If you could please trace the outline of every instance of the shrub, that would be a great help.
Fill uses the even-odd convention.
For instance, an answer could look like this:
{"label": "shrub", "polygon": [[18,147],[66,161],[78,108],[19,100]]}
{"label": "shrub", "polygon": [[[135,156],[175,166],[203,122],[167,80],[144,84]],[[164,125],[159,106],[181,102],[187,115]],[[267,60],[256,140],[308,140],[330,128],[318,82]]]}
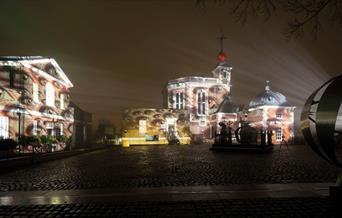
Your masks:
{"label": "shrub", "polygon": [[67,136],[63,135],[62,135],[58,137],[57,140],[62,143],[67,143],[69,139]]}
{"label": "shrub", "polygon": [[41,137],[41,141],[43,144],[50,145],[56,142],[56,138],[52,136],[48,135],[44,135],[42,136]]}
{"label": "shrub", "polygon": [[41,139],[40,136],[36,135],[37,136],[26,136],[22,138],[22,144],[24,145],[28,145],[37,144],[41,143]]}

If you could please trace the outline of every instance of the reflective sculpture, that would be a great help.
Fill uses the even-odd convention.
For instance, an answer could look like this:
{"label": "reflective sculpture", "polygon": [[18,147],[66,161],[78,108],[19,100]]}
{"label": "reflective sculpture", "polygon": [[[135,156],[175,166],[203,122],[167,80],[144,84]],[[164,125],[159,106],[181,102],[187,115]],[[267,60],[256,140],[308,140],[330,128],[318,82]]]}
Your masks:
{"label": "reflective sculpture", "polygon": [[305,104],[301,116],[301,129],[306,141],[317,154],[325,160],[334,165],[342,169],[342,91],[342,74],[331,79],[325,83],[309,96]]}

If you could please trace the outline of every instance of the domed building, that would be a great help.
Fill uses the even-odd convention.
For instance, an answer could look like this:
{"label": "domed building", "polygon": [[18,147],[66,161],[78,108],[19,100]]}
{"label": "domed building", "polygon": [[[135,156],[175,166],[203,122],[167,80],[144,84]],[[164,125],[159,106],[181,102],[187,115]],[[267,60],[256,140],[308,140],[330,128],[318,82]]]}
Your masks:
{"label": "domed building", "polygon": [[252,100],[250,101],[248,109],[248,115],[247,119],[250,125],[258,129],[266,130],[270,130],[273,132],[272,141],[275,144],[280,143],[284,140],[287,142],[292,142],[294,135],[294,111],[295,107],[291,106],[284,95],[278,92],[272,91],[270,88],[269,81],[266,82],[265,90],[259,94]]}
{"label": "domed building", "polygon": [[[205,77],[195,76],[190,76],[173,79],[167,82],[162,92],[163,96],[163,109],[149,109],[143,108],[127,109],[125,113],[123,127],[125,131],[123,139],[128,147],[131,144],[167,144],[169,135],[177,135],[181,144],[187,144],[191,142],[207,141],[208,142],[214,140],[216,133],[220,132],[220,127],[219,123],[223,122],[235,129],[239,127],[243,121],[249,121],[250,125],[259,129],[268,130],[272,130],[274,139],[272,143],[281,142],[284,136],[287,141],[291,140],[293,137],[294,107],[290,106],[285,97],[282,93],[271,91],[268,81],[266,86],[265,91],[256,96],[249,104],[248,113],[243,113],[243,108],[233,103],[231,96],[231,80],[232,66],[228,64],[226,56],[223,50],[223,42],[224,36],[218,38],[221,40],[221,49],[217,56],[218,61],[215,67],[212,71],[212,76]],[[153,116],[147,116],[144,111],[153,111]],[[166,114],[172,114],[172,116],[164,117]]]}

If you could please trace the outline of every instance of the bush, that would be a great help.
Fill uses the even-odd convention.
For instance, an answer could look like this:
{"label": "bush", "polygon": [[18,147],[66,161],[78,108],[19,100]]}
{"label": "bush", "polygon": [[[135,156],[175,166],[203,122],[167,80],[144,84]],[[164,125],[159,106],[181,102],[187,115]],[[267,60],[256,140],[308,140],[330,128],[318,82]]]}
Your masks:
{"label": "bush", "polygon": [[5,151],[11,150],[16,148],[18,144],[17,143],[15,140],[11,139],[4,139],[0,140],[0,150]]}
{"label": "bush", "polygon": [[39,144],[41,143],[41,139],[39,135],[38,137],[37,135],[35,136],[26,136],[22,138],[22,144],[25,145]]}
{"label": "bush", "polygon": [[63,143],[67,143],[69,139],[67,136],[63,135],[62,135],[58,137],[57,140],[59,142]]}
{"label": "bush", "polygon": [[48,135],[44,135],[42,136],[41,137],[41,142],[46,145],[51,145],[56,142],[56,138],[52,136]]}

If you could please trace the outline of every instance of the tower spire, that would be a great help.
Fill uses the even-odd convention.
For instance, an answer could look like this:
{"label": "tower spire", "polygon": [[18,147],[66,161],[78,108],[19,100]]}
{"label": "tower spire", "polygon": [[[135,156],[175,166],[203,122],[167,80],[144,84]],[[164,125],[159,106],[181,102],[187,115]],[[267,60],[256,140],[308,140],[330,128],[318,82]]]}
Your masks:
{"label": "tower spire", "polygon": [[223,33],[220,34],[222,35],[216,38],[219,40],[220,40],[220,53],[223,53],[223,40],[226,39],[226,38]]}
{"label": "tower spire", "polygon": [[226,38],[221,30],[221,36],[217,37],[218,40],[220,40],[220,51],[217,57],[220,62],[221,62],[225,61],[226,57],[225,53],[223,51],[223,40],[226,39]]}

